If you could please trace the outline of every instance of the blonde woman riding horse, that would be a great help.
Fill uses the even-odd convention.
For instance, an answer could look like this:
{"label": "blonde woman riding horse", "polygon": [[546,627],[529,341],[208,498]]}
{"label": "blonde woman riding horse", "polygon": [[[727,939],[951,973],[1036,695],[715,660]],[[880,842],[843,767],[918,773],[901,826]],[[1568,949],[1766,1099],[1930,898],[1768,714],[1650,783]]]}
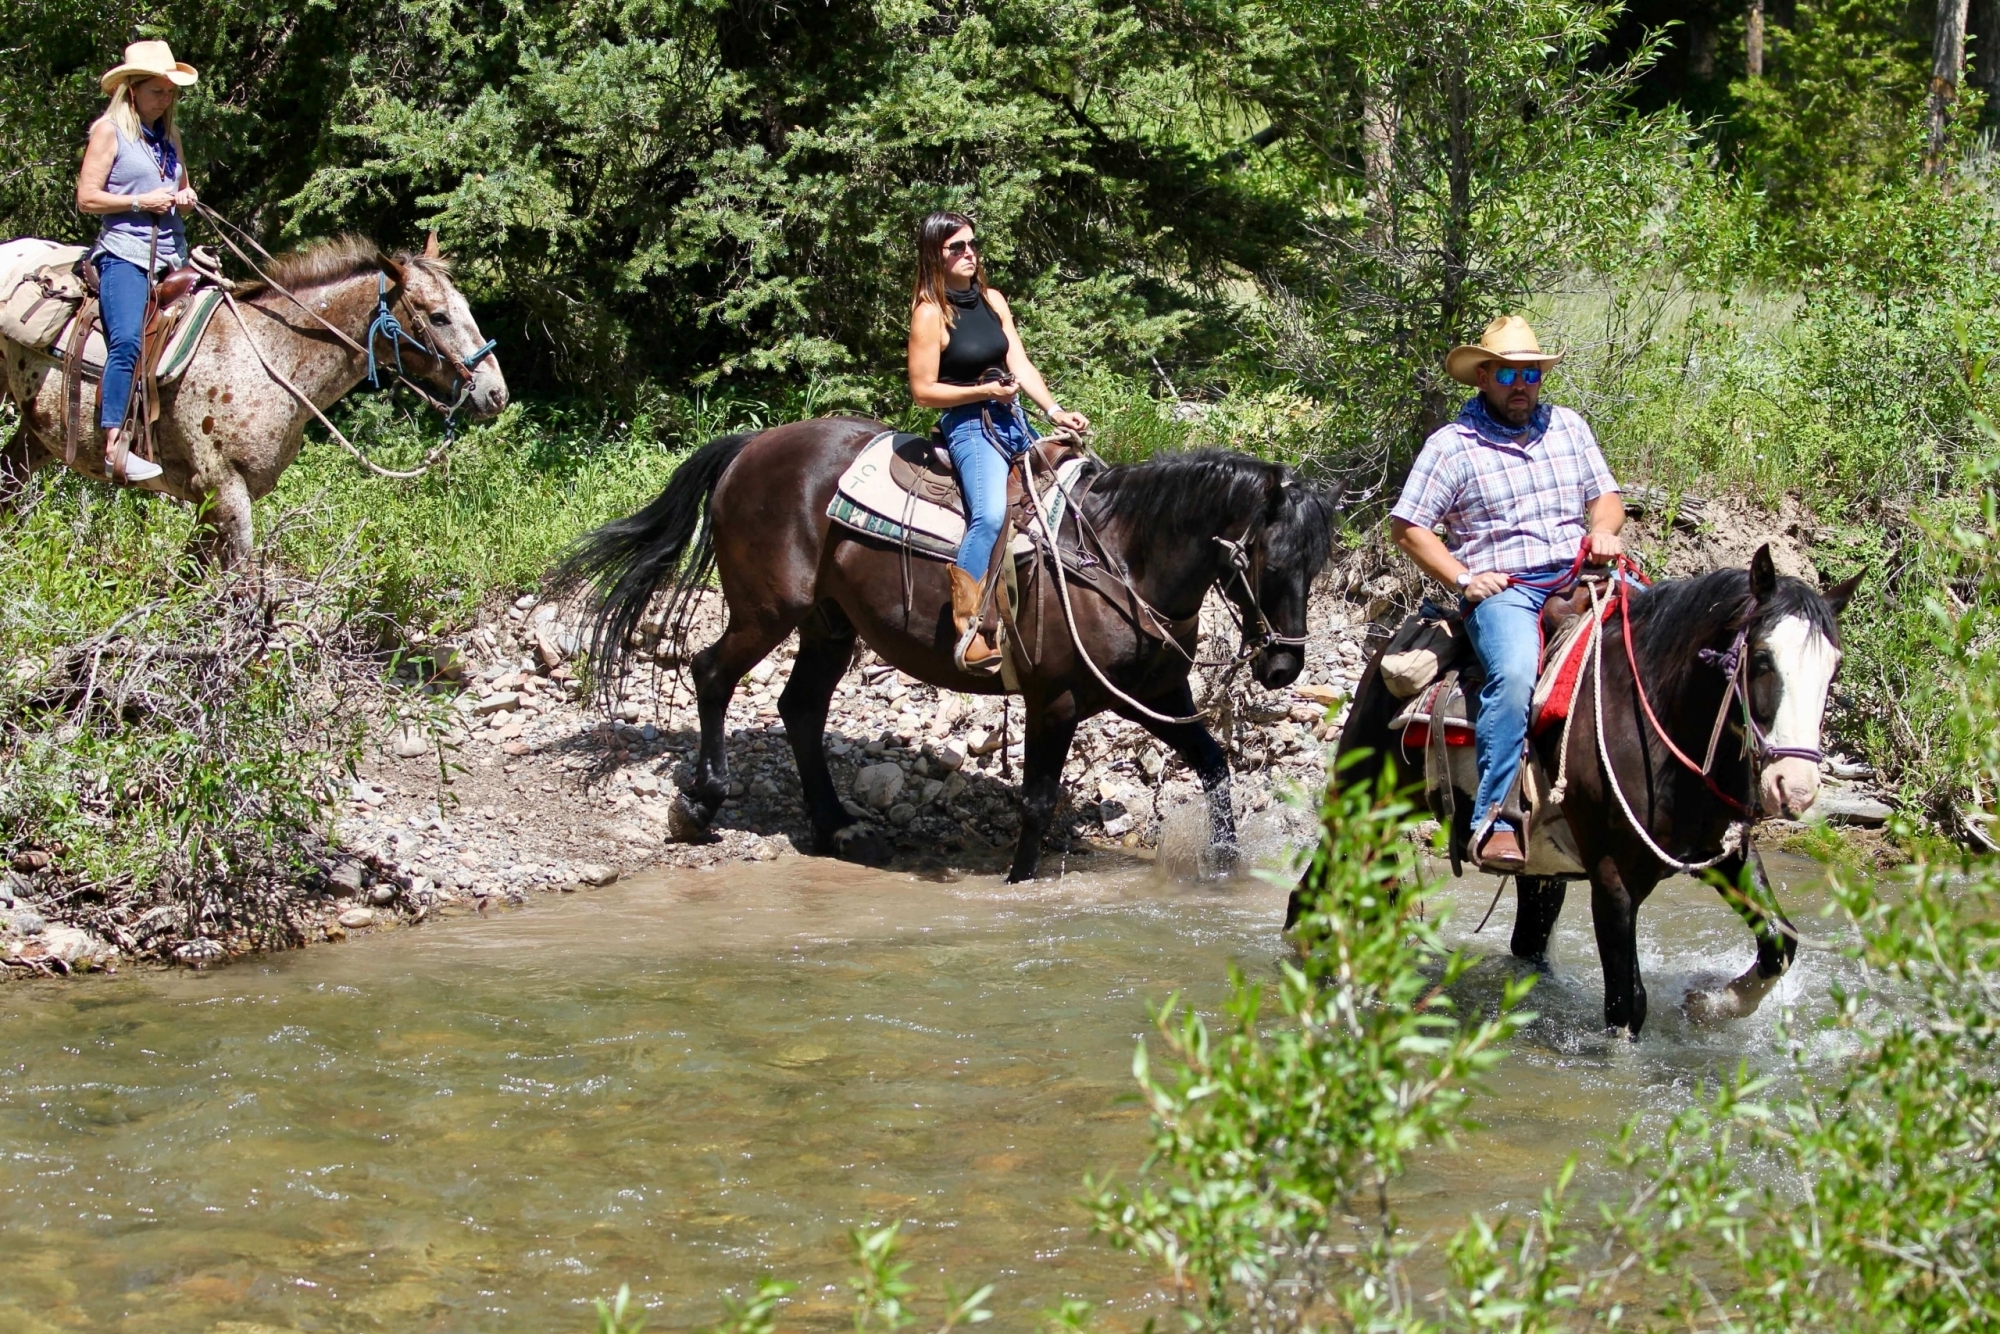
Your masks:
{"label": "blonde woman riding horse", "polygon": [[197,202],[188,177],[174,113],[181,89],[198,81],[195,68],[176,59],[165,41],[140,41],[127,47],[123,61],[102,76],[100,85],[112,100],[92,127],[75,191],[78,211],[103,218],[98,236],[85,262],[96,269],[107,350],[100,389],[99,424],[104,429],[104,473],[113,482],[144,485],[162,477],[157,463],[129,454],[124,430],[153,281],[188,262],[188,247],[182,214]]}

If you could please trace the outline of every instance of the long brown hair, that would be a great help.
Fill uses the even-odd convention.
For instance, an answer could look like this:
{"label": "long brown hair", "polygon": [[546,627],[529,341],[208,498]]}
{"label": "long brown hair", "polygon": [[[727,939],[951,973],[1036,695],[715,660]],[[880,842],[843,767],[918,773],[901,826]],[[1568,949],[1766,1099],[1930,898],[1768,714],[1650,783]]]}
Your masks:
{"label": "long brown hair", "polygon": [[[955,326],[956,311],[947,298],[947,277],[943,254],[944,243],[954,233],[964,228],[976,228],[970,216],[954,211],[937,211],[926,216],[919,228],[917,243],[917,266],[912,308],[928,301],[935,303],[942,312],[947,328]],[[987,278],[982,259],[975,252],[974,290],[982,295],[987,285]]]}

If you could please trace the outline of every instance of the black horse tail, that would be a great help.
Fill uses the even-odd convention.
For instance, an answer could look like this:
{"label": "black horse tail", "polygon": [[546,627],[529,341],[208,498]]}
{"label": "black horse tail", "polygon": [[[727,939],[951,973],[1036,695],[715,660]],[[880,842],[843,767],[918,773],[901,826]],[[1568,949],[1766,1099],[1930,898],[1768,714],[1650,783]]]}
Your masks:
{"label": "black horse tail", "polygon": [[677,468],[660,496],[637,513],[594,529],[571,547],[548,577],[548,594],[559,601],[583,591],[583,647],[597,690],[610,690],[625,675],[635,636],[657,591],[667,591],[661,629],[671,657],[684,660],[686,636],[698,593],[715,569],[715,549],[708,511],[713,490],[752,435],[739,433],[710,440]]}

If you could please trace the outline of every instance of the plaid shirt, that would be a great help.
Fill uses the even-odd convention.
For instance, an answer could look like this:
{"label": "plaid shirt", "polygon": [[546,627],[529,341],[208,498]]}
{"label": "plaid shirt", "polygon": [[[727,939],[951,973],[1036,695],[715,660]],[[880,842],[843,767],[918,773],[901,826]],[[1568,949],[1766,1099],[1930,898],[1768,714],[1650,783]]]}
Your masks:
{"label": "plaid shirt", "polygon": [[1447,544],[1470,570],[1519,574],[1572,561],[1586,533],[1585,508],[1592,500],[1619,489],[1587,424],[1574,411],[1554,406],[1549,428],[1531,445],[1487,436],[1458,421],[1443,426],[1426,441],[1391,515],[1422,529],[1447,524]]}

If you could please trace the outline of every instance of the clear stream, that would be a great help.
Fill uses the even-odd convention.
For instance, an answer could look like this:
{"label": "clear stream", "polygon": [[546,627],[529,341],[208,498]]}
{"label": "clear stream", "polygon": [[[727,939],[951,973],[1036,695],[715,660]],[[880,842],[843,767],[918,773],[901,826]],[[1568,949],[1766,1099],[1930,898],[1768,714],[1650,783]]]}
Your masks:
{"label": "clear stream", "polygon": [[[588,1331],[590,1298],[630,1282],[662,1329],[714,1319],[720,1292],[767,1272],[802,1282],[788,1323],[830,1328],[844,1311],[846,1229],[905,1218],[912,1273],[928,1291],[993,1281],[1000,1328],[1033,1328],[1037,1311],[1069,1293],[1102,1302],[1119,1325],[1160,1308],[1148,1267],[1091,1239],[1076,1200],[1085,1172],[1130,1174],[1144,1154],[1144,1112],[1131,1101],[1130,1059],[1149,1004],[1178,989],[1212,1006],[1232,959],[1257,976],[1281,957],[1282,892],[1250,879],[1219,887],[1174,882],[1150,865],[1099,854],[1036,886],[879,872],[805,859],[635,880],[485,920],[458,919],[201,974],[153,972],[0,988],[0,1331]],[[1580,1154],[1585,1193],[1617,1191],[1601,1147],[1626,1115],[1667,1116],[1740,1058],[1782,1072],[1776,1021],[1784,1005],[1817,1015],[1836,971],[1809,864],[1773,860],[1808,949],[1758,1017],[1707,1031],[1690,1026],[1675,1007],[1690,980],[1719,984],[1750,960],[1749,934],[1711,892],[1684,880],[1665,885],[1643,912],[1642,940],[1654,1018],[1637,1046],[1604,1038],[1586,892],[1571,891],[1535,1023],[1497,1076],[1481,1133],[1459,1152],[1433,1152],[1400,1194],[1411,1226],[1446,1236],[1466,1210],[1532,1206],[1566,1155]],[[1506,953],[1512,896],[1475,938],[1493,883],[1480,877],[1432,896],[1480,962],[1462,990],[1465,1005],[1488,1005],[1517,967]]]}

